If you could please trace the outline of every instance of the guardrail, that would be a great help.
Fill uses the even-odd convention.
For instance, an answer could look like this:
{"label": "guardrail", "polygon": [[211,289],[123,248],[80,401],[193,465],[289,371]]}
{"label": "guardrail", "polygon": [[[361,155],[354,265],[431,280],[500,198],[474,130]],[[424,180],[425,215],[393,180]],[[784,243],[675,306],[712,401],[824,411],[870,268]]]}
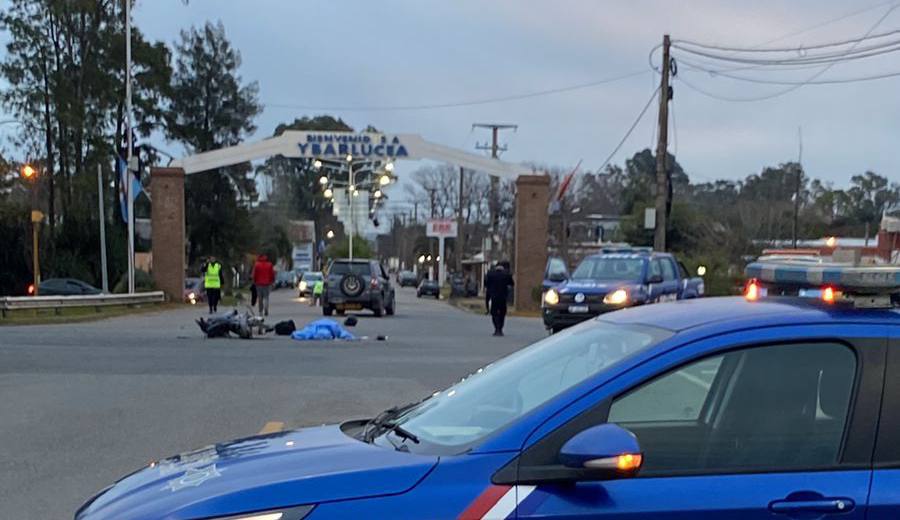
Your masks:
{"label": "guardrail", "polygon": [[0,298],[0,316],[5,317],[9,311],[33,309],[53,309],[58,313],[60,309],[74,307],[96,308],[119,305],[135,305],[153,303],[161,303],[165,301],[165,293],[160,291],[129,294],[110,294],[92,295],[60,296],[4,297]]}

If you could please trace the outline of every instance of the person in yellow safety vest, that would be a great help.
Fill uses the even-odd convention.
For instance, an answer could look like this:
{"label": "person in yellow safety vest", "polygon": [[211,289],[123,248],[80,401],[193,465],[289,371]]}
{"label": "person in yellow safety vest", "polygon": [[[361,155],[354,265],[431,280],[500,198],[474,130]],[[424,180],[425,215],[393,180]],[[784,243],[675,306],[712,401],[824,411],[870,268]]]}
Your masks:
{"label": "person in yellow safety vest", "polygon": [[321,300],[324,289],[324,279],[320,279],[315,282],[313,289],[313,296],[311,305],[314,306],[321,304]]}
{"label": "person in yellow safety vest", "polygon": [[224,282],[221,263],[216,260],[215,256],[211,255],[200,271],[204,274],[204,288],[206,292],[210,315],[217,311],[217,307],[221,296],[221,288]]}

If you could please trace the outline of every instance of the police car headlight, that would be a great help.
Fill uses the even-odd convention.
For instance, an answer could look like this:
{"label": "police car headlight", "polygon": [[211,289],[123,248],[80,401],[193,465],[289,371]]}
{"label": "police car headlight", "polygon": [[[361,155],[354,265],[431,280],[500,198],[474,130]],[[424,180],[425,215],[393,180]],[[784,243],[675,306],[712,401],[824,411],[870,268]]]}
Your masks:
{"label": "police car headlight", "polygon": [[603,300],[603,304],[616,305],[622,305],[628,301],[628,292],[624,289],[618,289],[606,295]]}
{"label": "police car headlight", "polygon": [[211,520],[301,520],[307,516],[314,509],[315,505],[306,505],[285,509],[275,510],[264,512],[249,513],[223,517],[216,517]]}
{"label": "police car headlight", "polygon": [[301,281],[299,284],[299,288],[301,291],[305,291],[307,289],[308,285],[306,281]]}
{"label": "police car headlight", "polygon": [[551,288],[545,293],[544,298],[544,302],[549,305],[555,305],[559,303],[559,295],[556,290]]}

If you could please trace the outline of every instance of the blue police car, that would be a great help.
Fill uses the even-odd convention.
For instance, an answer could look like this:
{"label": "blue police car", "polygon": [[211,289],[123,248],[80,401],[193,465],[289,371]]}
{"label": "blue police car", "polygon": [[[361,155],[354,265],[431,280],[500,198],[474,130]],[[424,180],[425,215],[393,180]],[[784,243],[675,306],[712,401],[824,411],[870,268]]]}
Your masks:
{"label": "blue police car", "polygon": [[564,518],[777,519],[823,518],[880,520],[900,518],[900,315],[895,308],[900,282],[900,268],[860,268],[839,266],[754,265],[747,271],[757,277],[744,297],[708,298],[632,308],[601,316],[546,339],[487,366],[420,402],[387,410],[373,419],[247,438],[215,445],[152,463],[103,490],[76,513],[76,519],[221,519],[240,520]]}
{"label": "blue police car", "polygon": [[603,313],[633,306],[700,297],[705,293],[704,279],[690,277],[682,264],[672,254],[655,252],[648,248],[617,247],[605,249],[599,253],[586,257],[568,279],[548,288],[546,284],[542,300],[542,317],[546,328],[553,333]]}

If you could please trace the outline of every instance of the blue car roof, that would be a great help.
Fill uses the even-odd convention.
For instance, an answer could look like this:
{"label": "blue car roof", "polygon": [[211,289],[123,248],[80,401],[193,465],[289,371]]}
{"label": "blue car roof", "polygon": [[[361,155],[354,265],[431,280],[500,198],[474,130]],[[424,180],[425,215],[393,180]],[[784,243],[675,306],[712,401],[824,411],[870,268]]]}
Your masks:
{"label": "blue car roof", "polygon": [[734,323],[736,328],[743,325],[762,326],[782,324],[805,324],[829,322],[870,322],[875,323],[892,322],[900,324],[900,312],[887,309],[859,309],[843,304],[828,304],[812,298],[788,297],[776,297],[764,298],[757,301],[747,301],[743,296],[729,297],[716,297],[692,299],[675,302],[634,307],[599,316],[598,320],[620,323],[651,325],[677,332],[708,325]]}

